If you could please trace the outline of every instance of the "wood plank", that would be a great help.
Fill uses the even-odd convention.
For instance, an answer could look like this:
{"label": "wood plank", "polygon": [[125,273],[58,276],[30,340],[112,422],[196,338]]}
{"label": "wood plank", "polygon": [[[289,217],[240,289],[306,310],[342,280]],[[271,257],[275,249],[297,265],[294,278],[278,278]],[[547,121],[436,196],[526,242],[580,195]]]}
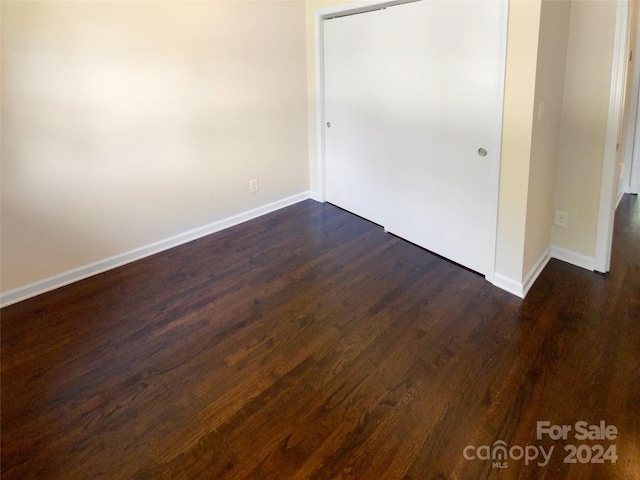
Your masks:
{"label": "wood plank", "polygon": [[[603,276],[552,260],[524,301],[492,287],[480,276],[384,232],[379,227],[328,204],[307,201],[191,243],[5,308],[1,312],[2,478],[217,479],[430,479],[551,478],[555,479],[640,478],[640,254],[640,206],[637,197],[625,196],[617,214],[611,273]],[[536,422],[546,420],[559,425],[606,421],[621,432],[616,440],[599,442],[618,447],[616,464],[564,464],[566,441],[536,440]],[[510,445],[556,447],[547,466],[510,459],[506,469],[492,468],[492,461],[464,458],[465,446],[493,445],[499,439]]]}

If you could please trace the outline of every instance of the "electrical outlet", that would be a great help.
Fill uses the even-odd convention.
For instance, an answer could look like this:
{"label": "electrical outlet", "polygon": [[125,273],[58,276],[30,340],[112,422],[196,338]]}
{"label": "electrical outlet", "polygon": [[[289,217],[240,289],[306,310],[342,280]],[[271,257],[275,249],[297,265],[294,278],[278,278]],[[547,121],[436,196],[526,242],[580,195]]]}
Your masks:
{"label": "electrical outlet", "polygon": [[250,190],[251,193],[255,193],[259,191],[259,186],[258,179],[252,179],[254,180],[250,180],[249,184]]}
{"label": "electrical outlet", "polygon": [[554,220],[555,225],[562,227],[567,227],[568,225],[568,220],[569,216],[568,212],[556,209],[555,211],[555,215]]}

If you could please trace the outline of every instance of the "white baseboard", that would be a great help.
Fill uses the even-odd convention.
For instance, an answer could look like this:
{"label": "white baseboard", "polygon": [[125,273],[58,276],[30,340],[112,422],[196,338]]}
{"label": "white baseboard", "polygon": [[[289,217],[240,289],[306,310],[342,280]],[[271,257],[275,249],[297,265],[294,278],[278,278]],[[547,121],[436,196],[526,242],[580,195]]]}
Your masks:
{"label": "white baseboard", "polygon": [[522,287],[524,294],[523,298],[527,296],[527,294],[544,269],[547,265],[551,259],[551,249],[549,246],[540,256],[529,272],[526,277],[524,277],[523,287]]}
{"label": "white baseboard", "polygon": [[517,281],[497,272],[494,275],[493,285],[517,296],[521,298],[525,298],[530,289],[545,267],[551,259],[550,252],[550,248],[547,248],[538,259],[522,281]]}
{"label": "white baseboard", "polygon": [[550,260],[551,258],[550,252],[550,248],[547,248],[539,258],[529,272],[525,277],[523,284],[523,298],[525,297],[536,280],[542,272]]}
{"label": "white baseboard", "polygon": [[129,251],[50,277],[0,294],[0,307],[4,307],[106,271],[169,249],[256,218],[294,204],[311,198],[311,193],[307,191],[283,199],[206,225],[133,250]]}
{"label": "white baseboard", "polygon": [[492,284],[497,287],[521,298],[524,298],[524,287],[523,283],[510,278],[504,275],[499,273],[495,273]]}
{"label": "white baseboard", "polygon": [[548,249],[541,255],[522,282],[517,281],[499,273],[494,274],[493,286],[494,285],[519,297],[524,298],[551,258],[557,259],[591,271],[595,271],[595,258],[586,256],[570,250],[559,247],[551,244]]}
{"label": "white baseboard", "polygon": [[591,271],[595,271],[595,258],[583,255],[574,251],[553,245],[550,245],[550,253],[551,257],[571,264]]}
{"label": "white baseboard", "polygon": [[321,194],[317,192],[312,190],[311,192],[310,190],[310,196],[308,197],[315,201],[322,203],[326,202],[325,201],[325,200]]}

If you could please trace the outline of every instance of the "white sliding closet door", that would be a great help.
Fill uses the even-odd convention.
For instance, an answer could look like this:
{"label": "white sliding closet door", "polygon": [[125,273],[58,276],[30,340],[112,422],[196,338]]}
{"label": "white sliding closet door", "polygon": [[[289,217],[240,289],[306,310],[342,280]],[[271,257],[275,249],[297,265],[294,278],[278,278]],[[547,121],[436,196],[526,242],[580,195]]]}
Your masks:
{"label": "white sliding closet door", "polygon": [[324,22],[325,36],[324,48],[325,56],[325,115],[327,119],[325,152],[326,156],[326,194],[328,201],[381,225],[386,217],[387,203],[381,194],[386,187],[385,171],[389,156],[393,152],[392,143],[386,141],[388,134],[388,114],[392,101],[386,94],[388,79],[382,72],[386,66],[388,41],[382,29],[386,17],[384,9],[363,14],[337,18]]}
{"label": "white sliding closet door", "polygon": [[324,20],[325,84],[325,115],[328,123],[325,140],[326,200],[382,225],[389,231],[478,272],[487,274],[492,268],[497,212],[497,197],[504,69],[505,3],[496,1],[441,1],[423,0],[378,11]]}

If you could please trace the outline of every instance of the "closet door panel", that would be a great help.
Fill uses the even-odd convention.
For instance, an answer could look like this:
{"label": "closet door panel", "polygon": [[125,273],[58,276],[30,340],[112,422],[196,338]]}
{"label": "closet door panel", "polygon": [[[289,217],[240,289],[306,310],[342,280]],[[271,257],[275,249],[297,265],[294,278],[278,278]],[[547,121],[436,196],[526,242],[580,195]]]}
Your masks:
{"label": "closet door panel", "polygon": [[487,273],[490,268],[491,229],[495,230],[495,221],[492,217],[492,197],[496,198],[497,181],[492,181],[492,173],[498,171],[501,128],[501,95],[504,79],[504,64],[500,57],[506,19],[504,1],[443,1],[426,0],[324,21],[325,109],[327,122],[325,139],[326,197],[328,201],[381,225],[390,232],[481,273]]}
{"label": "closet door panel", "polygon": [[492,172],[499,160],[501,129],[501,110],[496,108],[501,88],[500,36],[501,6],[499,2],[481,1],[422,1],[388,9],[385,20],[394,54],[388,57],[389,94],[395,107],[396,118],[388,126],[388,135],[394,139],[394,154],[384,175],[388,183],[386,199],[393,207],[393,212],[384,223],[387,230],[478,272],[485,273],[492,267],[488,263],[491,222]]}
{"label": "closet door panel", "polygon": [[384,72],[387,64],[384,10],[337,18],[324,21],[325,116],[327,123],[325,130],[325,180],[327,201],[381,225],[387,216],[387,201],[385,197],[386,181],[384,177],[385,165],[394,147],[387,139],[388,110],[392,107],[386,93],[388,79]]}

